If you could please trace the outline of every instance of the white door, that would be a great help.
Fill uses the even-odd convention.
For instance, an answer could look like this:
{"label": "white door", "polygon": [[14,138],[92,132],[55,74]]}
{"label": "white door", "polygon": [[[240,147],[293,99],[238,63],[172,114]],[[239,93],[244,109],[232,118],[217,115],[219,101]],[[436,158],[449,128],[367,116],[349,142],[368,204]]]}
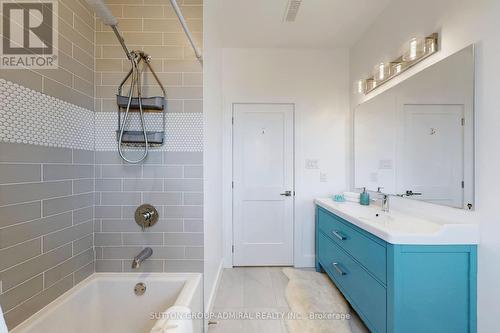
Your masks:
{"label": "white door", "polygon": [[464,204],[464,191],[463,187],[464,173],[463,165],[464,145],[464,128],[462,120],[464,116],[464,109],[462,105],[404,105],[405,121],[405,138],[403,148],[405,158],[403,160],[401,192],[411,191],[422,194],[411,197],[418,200],[418,199],[450,206],[462,208]]}
{"label": "white door", "polygon": [[234,243],[233,266],[252,266],[293,265],[293,206],[294,198],[293,169],[293,128],[294,106],[290,104],[233,104],[234,123],[233,128],[233,223]]}

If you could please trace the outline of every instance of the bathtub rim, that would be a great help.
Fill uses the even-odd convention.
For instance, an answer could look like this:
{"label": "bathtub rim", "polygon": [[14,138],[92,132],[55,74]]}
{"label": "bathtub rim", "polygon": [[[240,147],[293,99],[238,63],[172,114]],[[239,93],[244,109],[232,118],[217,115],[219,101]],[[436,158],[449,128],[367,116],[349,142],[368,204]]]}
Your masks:
{"label": "bathtub rim", "polygon": [[[173,306],[185,306],[189,307],[189,304],[196,294],[198,287],[202,288],[202,273],[152,272],[151,273],[145,272],[97,272],[92,274],[49,303],[8,332],[11,333],[23,333],[22,329],[27,329],[32,324],[43,317],[44,313],[63,304],[74,294],[96,280],[101,279],[125,278],[144,279],[152,279],[157,280],[166,279],[172,281],[184,281],[183,286],[176,299]],[[158,311],[164,312],[168,309],[162,309]]]}

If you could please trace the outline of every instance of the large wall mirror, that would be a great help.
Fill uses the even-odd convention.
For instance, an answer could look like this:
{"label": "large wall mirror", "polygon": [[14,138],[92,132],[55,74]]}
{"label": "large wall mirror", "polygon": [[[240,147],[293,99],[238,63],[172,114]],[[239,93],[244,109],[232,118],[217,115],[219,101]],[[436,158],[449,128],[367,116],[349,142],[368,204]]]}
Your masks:
{"label": "large wall mirror", "polygon": [[381,186],[385,193],[457,208],[474,209],[474,47],[470,46],[429,67],[399,84],[356,107],[354,115],[354,184],[357,189],[363,187],[375,191]]}

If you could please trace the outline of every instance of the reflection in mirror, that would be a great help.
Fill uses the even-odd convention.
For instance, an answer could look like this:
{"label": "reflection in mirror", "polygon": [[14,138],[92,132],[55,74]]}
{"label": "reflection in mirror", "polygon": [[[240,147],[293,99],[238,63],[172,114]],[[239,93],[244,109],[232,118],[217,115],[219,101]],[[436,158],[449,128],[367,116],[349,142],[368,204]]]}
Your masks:
{"label": "reflection in mirror", "polygon": [[370,190],[376,191],[378,187],[383,187],[385,193],[457,208],[472,209],[474,190],[474,48],[472,46],[452,55],[360,105],[354,111],[354,175],[356,188],[366,187]]}

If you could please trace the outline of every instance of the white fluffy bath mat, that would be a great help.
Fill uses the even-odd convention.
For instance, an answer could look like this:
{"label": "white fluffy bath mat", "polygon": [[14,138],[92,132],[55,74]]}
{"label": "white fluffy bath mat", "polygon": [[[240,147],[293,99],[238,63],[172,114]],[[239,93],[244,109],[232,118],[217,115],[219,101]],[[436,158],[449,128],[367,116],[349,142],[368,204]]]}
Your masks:
{"label": "white fluffy bath mat", "polygon": [[[305,314],[300,320],[290,319],[286,321],[289,333],[369,333],[369,332],[356,314],[351,308],[340,292],[325,274],[310,271],[306,271],[289,268],[284,268],[283,272],[289,278],[289,282],[286,288],[286,298],[292,312],[293,313]],[[309,319],[309,313],[324,314],[329,314],[350,315],[350,319],[329,318],[320,320]]]}

